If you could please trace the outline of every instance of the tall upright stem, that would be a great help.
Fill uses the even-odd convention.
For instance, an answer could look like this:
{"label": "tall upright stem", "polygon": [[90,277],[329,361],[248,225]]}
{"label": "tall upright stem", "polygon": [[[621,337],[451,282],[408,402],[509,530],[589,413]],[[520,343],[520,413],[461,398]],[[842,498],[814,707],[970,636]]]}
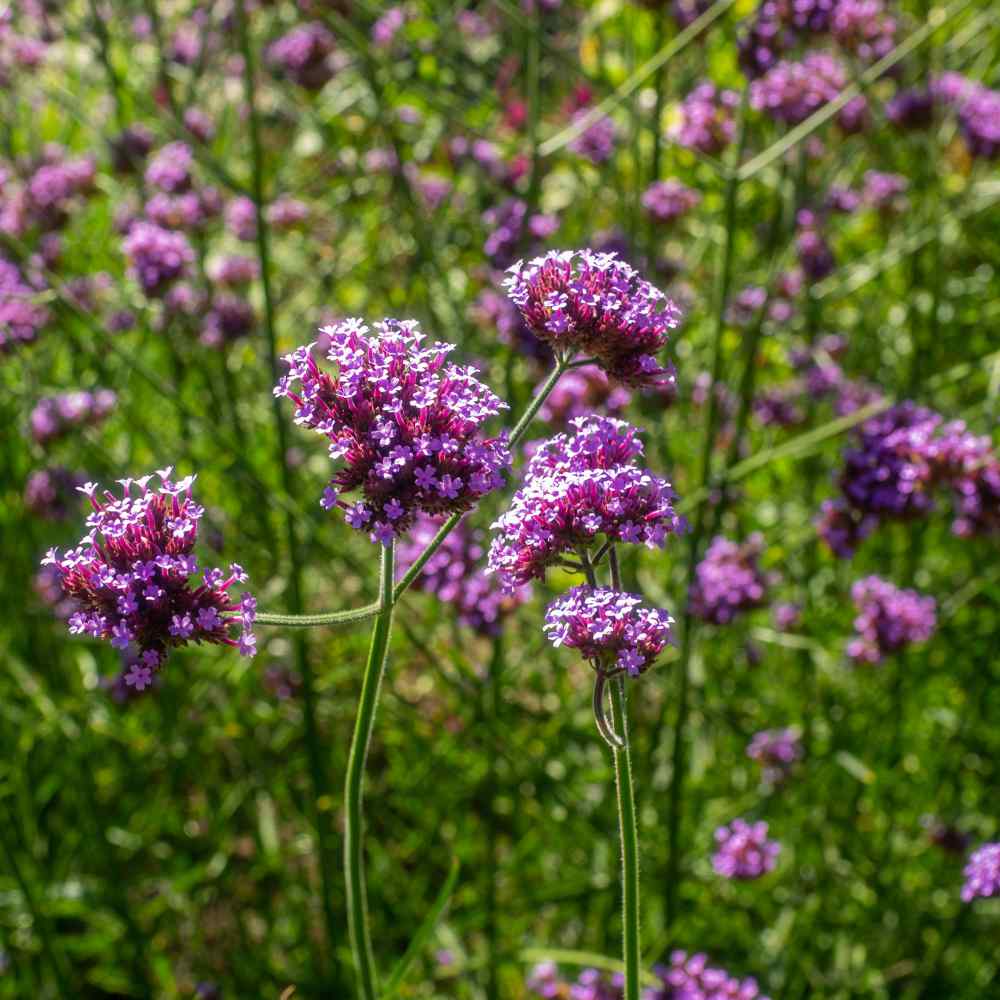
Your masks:
{"label": "tall upright stem", "polygon": [[624,676],[619,676],[610,682],[612,708],[615,728],[624,745],[620,748],[612,748],[616,777],[616,784],[622,857],[623,928],[623,956],[625,967],[625,985],[624,1000],[640,1000],[640,986],[639,859],[635,809],[633,793],[627,715],[627,702]]}
{"label": "tall upright stem", "polygon": [[374,724],[379,691],[384,671],[391,632],[393,608],[394,544],[391,540],[382,550],[380,582],[381,610],[373,627],[369,654],[363,678],[361,695],[349,754],[345,790],[346,809],[344,863],[350,940],[357,982],[358,995],[365,1000],[377,1000],[377,976],[368,920],[368,909],[364,870],[363,845],[363,784],[365,764]]}

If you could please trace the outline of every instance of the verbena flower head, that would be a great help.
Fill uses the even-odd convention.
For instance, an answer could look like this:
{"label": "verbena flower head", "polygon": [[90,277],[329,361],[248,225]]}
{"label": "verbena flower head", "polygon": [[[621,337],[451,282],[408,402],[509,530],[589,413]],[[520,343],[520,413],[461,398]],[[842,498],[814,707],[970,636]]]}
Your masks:
{"label": "verbena flower head", "polygon": [[193,154],[189,146],[183,142],[176,141],[167,144],[152,157],[146,169],[145,178],[148,184],[169,194],[177,194],[189,189],[192,182],[191,170],[193,163]]}
{"label": "verbena flower head", "polygon": [[673,370],[660,365],[654,355],[666,345],[669,331],[678,326],[681,314],[675,304],[615,254],[583,251],[554,251],[527,263],[519,262],[509,269],[503,284],[530,328],[556,352],[568,356],[580,353],[590,356],[613,378],[634,388],[674,382]]}
{"label": "verbena flower head", "polygon": [[[459,513],[470,509],[485,495],[503,484],[502,471],[511,463],[506,434],[490,438],[482,437],[481,426],[507,406],[476,378],[477,369],[446,363],[454,345],[438,343],[425,346],[417,322],[387,319],[375,325],[374,335],[360,319],[350,319],[322,330],[330,344],[327,357],[338,366],[335,375],[321,370],[312,354],[312,343],[285,357],[290,369],[273,391],[295,403],[295,422],[329,438],[331,459],[344,461],[343,467],[331,480],[321,501],[324,508],[342,507],[349,525],[384,543],[404,533],[418,512],[434,515]],[[341,495],[360,489],[363,498],[351,506],[340,499]]]}
{"label": "verbena flower head", "polygon": [[879,520],[877,516],[860,512],[849,506],[842,499],[823,501],[819,514],[815,522],[817,533],[836,557],[840,559],[851,559],[860,545],[878,526]]}
{"label": "verbena flower head", "polygon": [[799,736],[793,729],[762,730],[754,735],[746,751],[748,757],[763,766],[763,774],[765,779],[774,785],[786,778],[794,765],[802,756],[803,751]]}
{"label": "verbena flower head", "polygon": [[[606,115],[602,115],[593,121],[577,136],[569,143],[568,148],[572,151],[596,164],[602,164],[610,160],[614,153],[617,134],[617,130],[612,119]],[[589,108],[582,108],[574,114],[572,121],[575,125],[588,117],[591,112]]]}
{"label": "verbena flower head", "polygon": [[181,233],[166,229],[147,221],[138,220],[131,227],[122,246],[130,262],[132,273],[148,297],[160,297],[174,281],[183,276],[194,259],[194,252],[186,237]]}
{"label": "verbena flower head", "polygon": [[783,61],[773,66],[759,79],[753,81],[750,86],[750,102],[752,107],[767,114],[776,120],[792,125],[800,123],[839,94],[848,81],[843,65],[834,57],[826,52],[810,52],[801,62]]}
{"label": "verbena flower head", "polygon": [[1000,843],[987,843],[973,852],[963,872],[965,880],[960,896],[964,902],[970,902],[977,897],[988,898],[1000,895]]}
{"label": "verbena flower head", "polygon": [[595,416],[571,421],[571,431],[548,440],[536,452],[527,466],[523,487],[513,496],[509,509],[491,525],[495,535],[489,553],[489,568],[506,588],[518,587],[544,575],[546,568],[567,554],[592,544],[597,538],[662,548],[669,533],[684,531],[686,524],[673,508],[675,495],[669,483],[634,464],[643,451],[635,428],[620,420]]}
{"label": "verbena flower head", "polygon": [[1000,91],[977,86],[959,108],[959,122],[970,153],[974,157],[992,160],[1000,156]]}
{"label": "verbena flower head", "polygon": [[662,987],[648,990],[644,995],[644,1000],[770,1000],[761,991],[756,981],[752,978],[737,979],[721,968],[711,966],[707,956],[702,953],[690,955],[683,951],[678,950],[671,953],[669,966],[660,966],[654,969],[655,974],[661,979]]}
{"label": "verbena flower head", "polygon": [[671,629],[675,621],[667,612],[646,606],[638,596],[606,588],[598,588],[582,585],[573,588],[550,604],[546,611],[544,629],[546,636],[554,645],[579,650],[583,657],[604,673],[624,672],[632,676],[638,676],[650,667],[666,646],[671,643]]}
{"label": "verbena flower head", "polygon": [[25,281],[16,265],[0,256],[0,353],[11,351],[18,345],[32,342],[51,319],[49,310],[37,300],[40,292]]}
{"label": "verbena flower head", "polygon": [[953,532],[961,538],[1000,534],[1000,460],[991,455],[984,463],[971,470],[956,476],[951,485],[955,508],[955,518],[952,525]]}
{"label": "verbena flower head", "polygon": [[701,193],[674,179],[652,183],[642,195],[642,206],[653,220],[660,223],[670,223],[682,217],[698,205],[701,200]]}
{"label": "verbena flower head", "polygon": [[275,69],[307,90],[320,90],[334,74],[330,58],[334,45],[333,36],[323,24],[317,21],[299,25],[270,45],[266,55],[267,61]]}
{"label": "verbena flower head", "polygon": [[631,400],[631,393],[624,387],[611,382],[602,370],[589,366],[565,372],[560,378],[539,412],[540,417],[557,428],[567,425],[571,420],[599,412],[612,416],[619,416]]}
{"label": "verbena flower head", "polygon": [[766,580],[757,563],[763,548],[763,536],[754,533],[744,543],[737,543],[720,536],[713,540],[695,571],[695,579],[690,589],[689,599],[692,614],[714,624],[728,624],[739,614],[762,605],[766,597]]}
{"label": "verbena flower head", "polygon": [[870,576],[854,582],[850,596],[858,611],[854,624],[856,634],[847,645],[847,655],[856,663],[880,664],[886,657],[902,650],[912,643],[925,641],[933,635],[936,625],[936,603],[933,597],[922,596],[914,590],[897,588],[889,582],[876,576]]}
{"label": "verbena flower head", "polygon": [[252,631],[257,603],[249,592],[236,601],[229,591],[233,584],[248,579],[236,563],[229,570],[207,569],[197,581],[198,565],[193,553],[203,508],[190,497],[194,476],[173,482],[171,467],[157,472],[160,488],[150,487],[154,476],[122,480],[121,498],[90,483],[81,488],[94,508],[87,520],[88,531],[77,547],[61,555],[52,548],[41,564],[58,570],[63,591],[77,606],[69,621],[69,632],[108,640],[127,657],[123,683],[138,692],[148,688],[172,649],[191,643],[211,643],[236,647],[245,656],[255,655],[255,638]]}
{"label": "verbena flower head", "polygon": [[624,976],[620,973],[608,973],[592,968],[582,969],[574,983],[566,982],[560,975],[556,964],[552,962],[543,962],[533,967],[526,984],[528,989],[535,995],[546,1000],[622,1000],[624,993]]}
{"label": "verbena flower head", "polygon": [[[472,529],[463,521],[458,524],[430,559],[414,584],[414,588],[433,594],[441,601],[453,605],[461,623],[483,635],[494,636],[500,634],[503,617],[528,598],[529,588],[521,588],[511,594],[504,593],[495,578],[486,574],[482,562],[486,551],[481,533]],[[398,547],[396,560],[397,572],[401,576],[416,560],[435,536],[443,522],[421,515]]]}
{"label": "verbena flower head", "polygon": [[117,401],[117,395],[111,390],[102,388],[92,391],[76,390],[49,397],[41,397],[29,415],[29,423],[32,436],[36,442],[43,445],[63,437],[75,428],[99,423],[111,413]]}
{"label": "verbena flower head", "polygon": [[768,824],[763,821],[749,823],[739,818],[715,831],[716,851],[711,860],[715,871],[726,878],[744,880],[756,879],[773,870],[781,848],[779,842],[768,839]]}
{"label": "verbena flower head", "polygon": [[717,88],[712,82],[701,82],[684,99],[680,106],[678,118],[668,130],[669,137],[680,145],[710,155],[719,155],[735,138],[735,109],[739,103],[739,96],[736,91]]}
{"label": "verbena flower head", "polygon": [[866,203],[881,212],[894,213],[905,207],[906,201],[903,196],[909,185],[907,178],[898,174],[870,170],[865,173],[863,180],[863,198]]}

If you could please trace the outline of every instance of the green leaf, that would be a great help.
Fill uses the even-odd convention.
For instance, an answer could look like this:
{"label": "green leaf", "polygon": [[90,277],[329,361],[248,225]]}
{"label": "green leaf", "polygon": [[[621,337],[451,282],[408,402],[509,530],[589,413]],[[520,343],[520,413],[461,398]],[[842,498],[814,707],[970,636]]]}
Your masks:
{"label": "green leaf", "polygon": [[453,858],[447,879],[430,910],[413,937],[408,947],[388,978],[381,992],[382,1000],[387,1000],[396,995],[414,961],[426,945],[450,900],[457,882],[460,866],[457,858]]}

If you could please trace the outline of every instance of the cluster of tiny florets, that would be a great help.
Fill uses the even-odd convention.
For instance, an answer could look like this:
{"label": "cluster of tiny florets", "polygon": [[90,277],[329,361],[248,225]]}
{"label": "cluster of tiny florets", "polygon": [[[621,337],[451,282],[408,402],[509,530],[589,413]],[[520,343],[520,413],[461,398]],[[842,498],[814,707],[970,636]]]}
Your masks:
{"label": "cluster of tiny florets", "polygon": [[712,858],[712,864],[715,871],[726,878],[742,880],[756,879],[774,869],[781,848],[779,843],[768,838],[768,824],[764,821],[749,823],[739,818],[715,830],[716,851]]}
{"label": "cluster of tiny florets", "polygon": [[76,428],[98,424],[111,413],[117,402],[117,394],[110,389],[100,388],[93,391],[77,390],[39,399],[28,418],[32,438],[38,443],[44,445],[61,438]]}
{"label": "cluster of tiny florets", "polygon": [[713,540],[695,571],[695,579],[691,585],[689,597],[691,614],[714,624],[728,624],[739,614],[764,604],[766,594],[766,580],[758,565],[758,559],[763,549],[763,537],[755,533],[743,543],[737,543],[720,536]]}
{"label": "cluster of tiny florets", "polygon": [[669,136],[680,145],[710,155],[717,155],[733,141],[735,134],[735,110],[739,103],[739,96],[736,91],[718,88],[710,82],[701,82],[684,99],[680,105],[678,118],[669,129]]}
{"label": "cluster of tiny florets", "polygon": [[761,730],[754,735],[746,750],[747,756],[762,766],[764,779],[776,785],[786,778],[794,765],[802,756],[803,752],[800,737],[793,729]]}
{"label": "cluster of tiny florets", "polygon": [[563,356],[582,354],[592,357],[612,378],[634,387],[671,383],[674,378],[672,370],[660,365],[654,355],[666,345],[668,333],[680,323],[680,312],[673,302],[614,254],[585,251],[553,251],[526,264],[521,261],[510,268],[503,285],[534,333]]}
{"label": "cluster of tiny florets", "polygon": [[606,588],[598,588],[583,585],[573,588],[550,604],[545,614],[544,631],[552,645],[576,649],[601,672],[611,673],[623,672],[637,677],[650,667],[671,640],[672,617],[664,611],[644,605],[640,596]]}
{"label": "cluster of tiny florets", "polygon": [[673,509],[675,495],[669,483],[635,464],[643,449],[635,428],[622,421],[593,416],[571,421],[572,432],[556,436],[538,448],[527,467],[523,486],[514,496],[508,510],[491,525],[495,534],[489,554],[489,566],[507,588],[519,586],[544,575],[545,569],[565,555],[591,545],[598,537],[610,542],[644,544],[651,549],[664,546],[668,534],[684,530],[684,521]]}
{"label": "cluster of tiny florets", "polygon": [[[482,561],[486,551],[481,534],[462,521],[451,532],[431,557],[414,583],[414,588],[433,594],[441,601],[454,607],[460,622],[482,635],[495,636],[500,633],[503,617],[528,598],[529,588],[520,588],[512,593],[504,593],[495,577],[486,574]],[[442,522],[422,515],[398,546],[396,560],[397,572],[400,576],[415,562],[440,529]]]}
{"label": "cluster of tiny florets", "polygon": [[25,281],[17,266],[0,255],[0,353],[6,353],[18,345],[32,342],[50,320],[50,312],[39,300],[40,292]]}
{"label": "cluster of tiny florets", "polygon": [[931,637],[936,627],[936,603],[933,597],[924,596],[913,590],[897,588],[889,582],[876,576],[870,576],[855,582],[851,591],[851,598],[859,612],[854,621],[855,637],[848,643],[847,654],[854,663],[880,664],[886,657],[902,650],[912,643],[925,641]]}
{"label": "cluster of tiny florets", "polygon": [[[476,376],[476,369],[445,363],[453,345],[438,343],[424,346],[417,322],[389,320],[376,324],[374,335],[360,319],[350,319],[322,331],[329,340],[328,359],[338,366],[332,376],[319,367],[308,344],[284,358],[291,370],[273,390],[295,403],[295,422],[329,438],[331,458],[345,463],[324,492],[321,505],[345,509],[347,522],[383,544],[404,533],[419,511],[433,516],[467,511],[483,496],[500,486],[511,457],[505,435],[485,439],[479,431],[483,423],[507,407]],[[350,506],[340,495],[359,489],[363,498]]]}
{"label": "cluster of tiny florets", "polygon": [[970,902],[977,897],[988,898],[1000,895],[1000,843],[986,843],[972,853],[963,872],[965,880],[961,893],[962,901]]}
{"label": "cluster of tiny florets", "polygon": [[85,483],[86,477],[63,467],[58,466],[35,470],[27,479],[24,491],[24,504],[26,509],[34,515],[49,520],[63,520],[69,516],[77,500],[77,489]]}
{"label": "cluster of tiny florets", "polygon": [[132,225],[123,244],[124,251],[129,260],[132,273],[147,296],[160,298],[172,283],[185,274],[195,258],[193,248],[183,233],[166,229],[154,223],[137,219]]}
{"label": "cluster of tiny florets", "polygon": [[[68,623],[70,632],[105,639],[124,653],[127,663],[123,676],[125,686],[140,692],[151,685],[171,649],[190,643],[206,642],[237,647],[243,655],[252,656],[255,651],[254,623],[256,602],[248,592],[235,602],[228,591],[234,583],[248,579],[242,569],[233,563],[227,574],[218,569],[207,569],[198,583],[191,579],[199,570],[193,551],[204,509],[190,497],[194,476],[173,482],[170,468],[158,471],[159,488],[150,487],[153,476],[121,481],[122,497],[98,489],[97,484],[89,483],[80,488],[94,508],[87,519],[88,531],[77,547],[61,555],[51,548],[42,564],[58,571],[63,592],[76,604]],[[231,631],[238,626],[241,634],[235,639]]]}
{"label": "cluster of tiny florets", "polygon": [[780,61],[750,85],[750,102],[753,107],[786,124],[798,124],[838,95],[845,87],[848,78],[843,66],[834,56],[824,52],[810,52],[801,62]]}
{"label": "cluster of tiny florets", "polygon": [[304,88],[310,90],[320,90],[334,73],[330,57],[334,47],[334,39],[328,29],[320,22],[309,22],[296,27],[270,45],[267,51],[267,61],[273,68]]}
{"label": "cluster of tiny florets", "polygon": [[641,201],[643,207],[651,218],[658,223],[670,223],[682,217],[697,206],[701,200],[701,194],[676,179],[655,182],[643,193]]}

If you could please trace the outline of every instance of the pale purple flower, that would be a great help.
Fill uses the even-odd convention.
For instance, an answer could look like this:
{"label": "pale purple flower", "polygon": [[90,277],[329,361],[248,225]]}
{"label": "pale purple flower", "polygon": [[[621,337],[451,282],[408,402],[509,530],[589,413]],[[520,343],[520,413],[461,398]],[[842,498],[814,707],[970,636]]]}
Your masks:
{"label": "pale purple flower", "polygon": [[737,818],[727,825],[720,827],[715,831],[716,851],[712,858],[712,865],[717,873],[729,879],[746,880],[757,879],[773,870],[781,848],[779,843],[768,838],[768,824],[763,821],[748,823],[744,819]]}

